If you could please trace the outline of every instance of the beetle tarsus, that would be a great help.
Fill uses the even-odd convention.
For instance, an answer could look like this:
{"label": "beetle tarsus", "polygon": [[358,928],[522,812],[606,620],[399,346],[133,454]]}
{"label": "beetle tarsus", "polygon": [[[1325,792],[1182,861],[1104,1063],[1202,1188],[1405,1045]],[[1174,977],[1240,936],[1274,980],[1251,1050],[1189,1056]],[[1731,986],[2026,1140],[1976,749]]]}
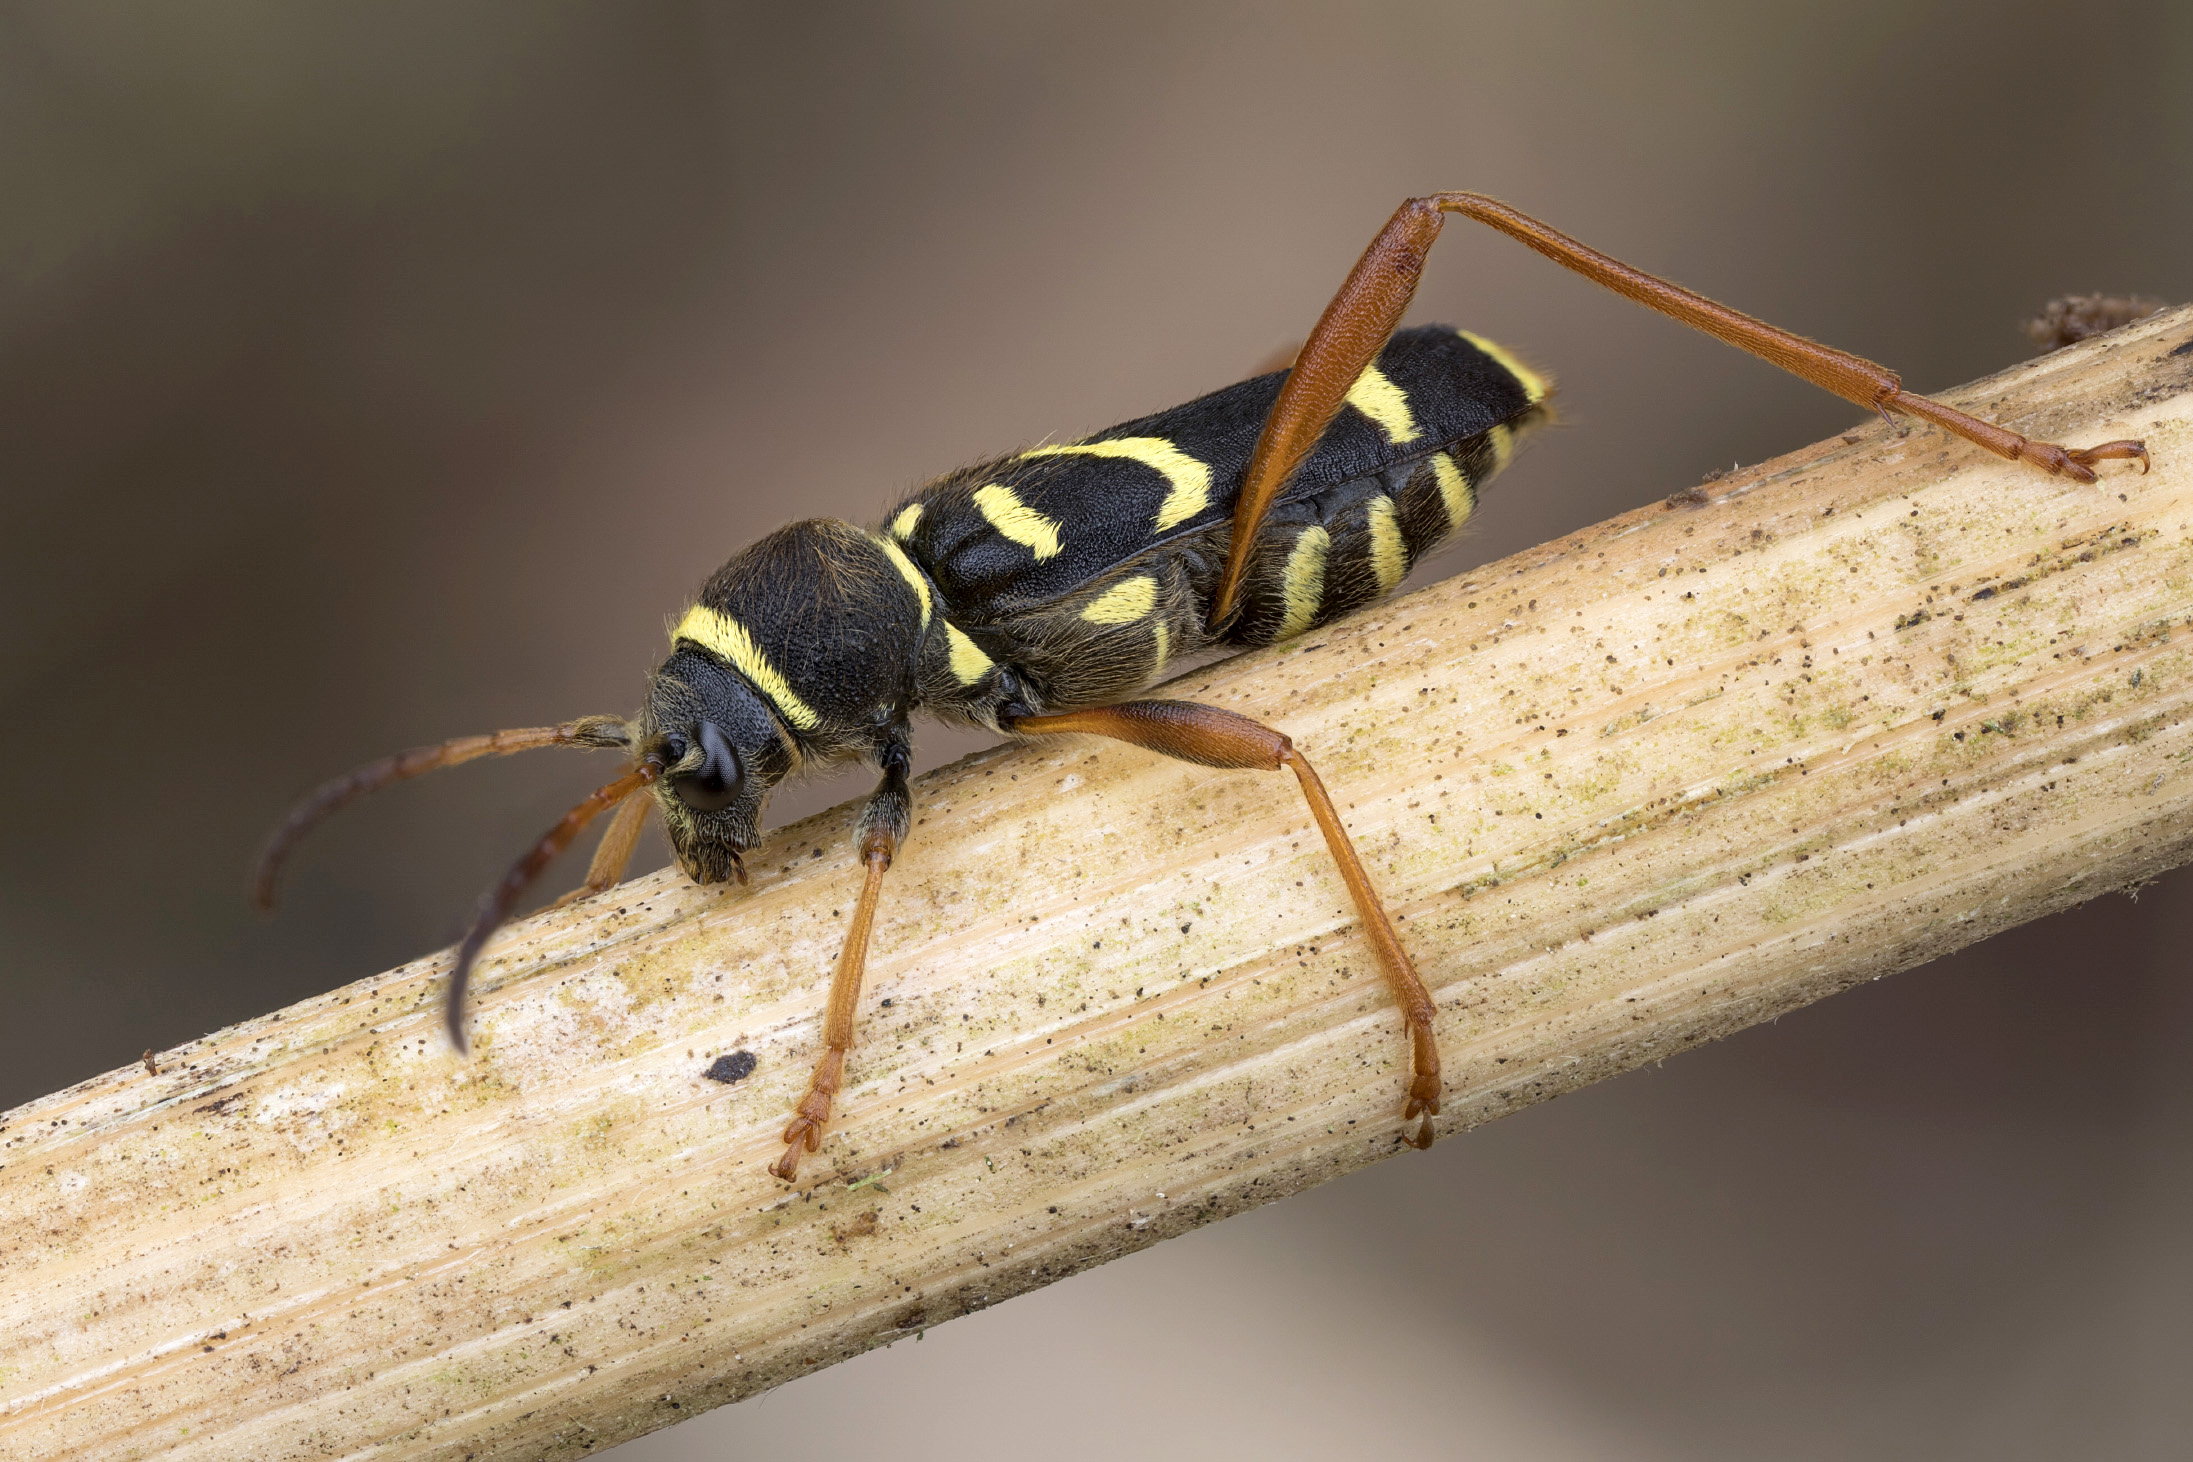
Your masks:
{"label": "beetle tarsus", "polygon": [[804,1155],[818,1150],[828,1119],[830,1098],[811,1091],[809,1096],[802,1104],[799,1113],[786,1128],[781,1138],[787,1145],[787,1151],[768,1168],[772,1174],[787,1183],[796,1181],[799,1163]]}

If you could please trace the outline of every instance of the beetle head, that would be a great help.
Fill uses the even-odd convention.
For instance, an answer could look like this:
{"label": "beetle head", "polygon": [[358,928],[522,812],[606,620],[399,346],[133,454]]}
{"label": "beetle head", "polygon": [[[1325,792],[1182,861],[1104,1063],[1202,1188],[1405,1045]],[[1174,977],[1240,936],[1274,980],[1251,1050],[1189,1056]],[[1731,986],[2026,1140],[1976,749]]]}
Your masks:
{"label": "beetle head", "polygon": [[759,841],[761,812],[771,789],[794,769],[799,759],[794,743],[770,706],[741,675],[692,647],[680,645],[654,674],[641,718],[640,755],[658,758],[664,769],[653,785],[672,848],[682,868],[696,882],[705,884],[745,878],[740,855]]}

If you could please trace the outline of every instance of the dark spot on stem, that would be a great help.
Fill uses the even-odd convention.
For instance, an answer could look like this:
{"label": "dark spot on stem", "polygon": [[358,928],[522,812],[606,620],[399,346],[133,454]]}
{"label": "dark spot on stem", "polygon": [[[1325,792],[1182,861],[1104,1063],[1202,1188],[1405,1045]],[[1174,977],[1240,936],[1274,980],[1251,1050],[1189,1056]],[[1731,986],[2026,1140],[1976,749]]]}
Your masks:
{"label": "dark spot on stem", "polygon": [[716,1058],[703,1074],[708,1079],[727,1084],[737,1083],[751,1074],[758,1066],[758,1059],[751,1051],[741,1050]]}

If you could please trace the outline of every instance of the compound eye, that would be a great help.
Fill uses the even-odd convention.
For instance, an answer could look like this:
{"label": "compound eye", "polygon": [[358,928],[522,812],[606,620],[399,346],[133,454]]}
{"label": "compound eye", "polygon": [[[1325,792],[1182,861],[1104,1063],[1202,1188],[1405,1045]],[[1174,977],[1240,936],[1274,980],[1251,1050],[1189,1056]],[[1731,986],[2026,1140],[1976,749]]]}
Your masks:
{"label": "compound eye", "polygon": [[728,807],[738,796],[743,778],[739,758],[720,730],[713,723],[702,721],[697,728],[697,739],[705,757],[703,765],[695,771],[675,777],[671,781],[672,790],[682,803],[695,812],[712,813]]}

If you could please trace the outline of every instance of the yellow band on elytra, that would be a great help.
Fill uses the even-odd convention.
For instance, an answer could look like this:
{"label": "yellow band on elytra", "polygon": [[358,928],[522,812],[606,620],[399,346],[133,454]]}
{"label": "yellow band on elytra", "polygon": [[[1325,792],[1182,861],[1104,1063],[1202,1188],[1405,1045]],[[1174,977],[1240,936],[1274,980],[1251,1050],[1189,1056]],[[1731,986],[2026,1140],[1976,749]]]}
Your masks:
{"label": "yellow band on elytra", "polygon": [[1170,488],[1153,521],[1153,532],[1162,532],[1203,512],[1210,502],[1211,475],[1209,466],[1162,437],[1136,437],[1034,448],[1021,454],[1023,458],[1063,455],[1085,455],[1133,460],[1155,469],[1169,481]]}
{"label": "yellow band on elytra", "polygon": [[1348,391],[1345,401],[1371,419],[1392,444],[1400,445],[1416,440],[1422,434],[1404,392],[1374,364],[1367,367]]}
{"label": "yellow band on elytra", "polygon": [[1550,392],[1550,383],[1547,377],[1525,365],[1509,351],[1498,344],[1467,330],[1460,330],[1458,334],[1498,364],[1514,378],[1522,388],[1530,404],[1535,405],[1544,400]]}
{"label": "yellow band on elytra", "polygon": [[1010,540],[1029,548],[1037,562],[1053,557],[1061,551],[1060,524],[1022,501],[1009,485],[990,483],[977,488],[972,495],[975,506],[998,533]]}

